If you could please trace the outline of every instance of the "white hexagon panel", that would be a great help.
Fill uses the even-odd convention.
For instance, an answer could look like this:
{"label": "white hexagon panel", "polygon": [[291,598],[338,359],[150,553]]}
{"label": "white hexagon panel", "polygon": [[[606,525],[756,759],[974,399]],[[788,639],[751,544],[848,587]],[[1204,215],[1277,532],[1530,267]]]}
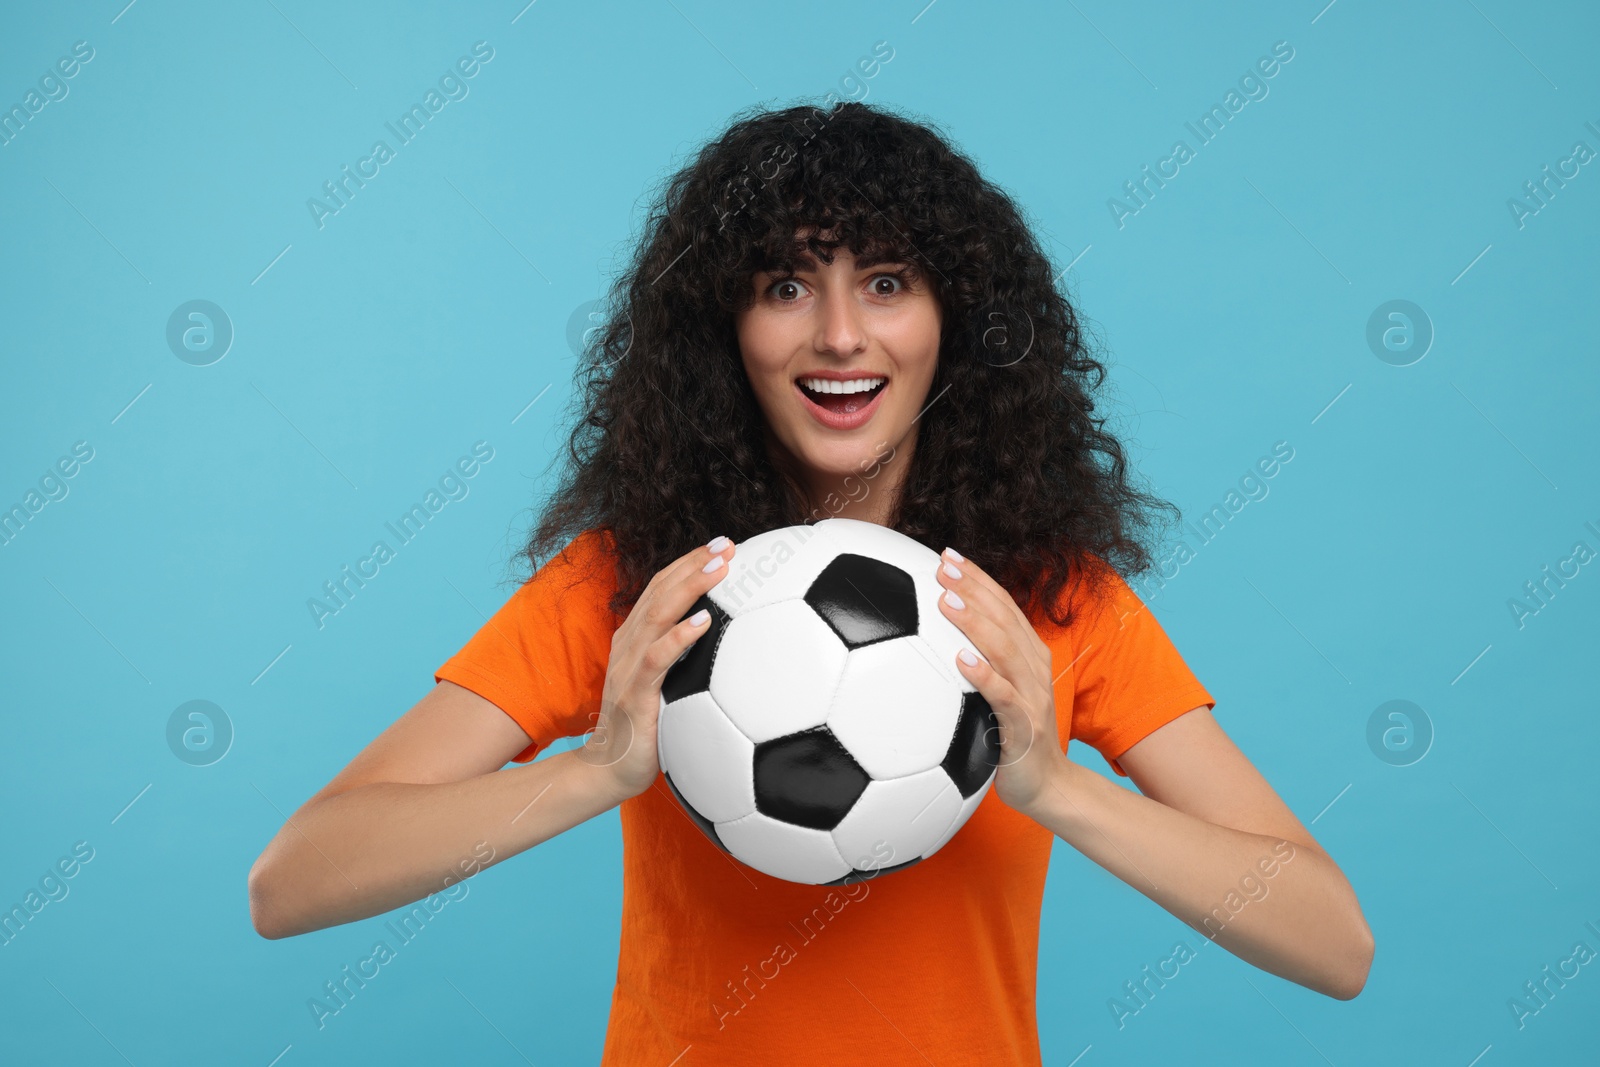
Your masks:
{"label": "white hexagon panel", "polygon": [[960,714],[962,694],[933,662],[933,652],[916,635],[878,642],[850,652],[826,723],[858,762],[875,779],[891,779],[936,767],[947,753]]}
{"label": "white hexagon panel", "polygon": [[659,765],[671,769],[675,786],[696,811],[714,823],[740,819],[756,810],[752,776],[749,772],[756,746],[730,721],[708,692],[700,692],[667,704],[661,712],[657,730]]}
{"label": "white hexagon panel", "polygon": [[886,781],[872,781],[841,822],[831,831],[840,852],[858,871],[896,865],[923,857],[941,838],[962,806],[962,797],[942,767]]}
{"label": "white hexagon panel", "polygon": [[923,853],[923,857],[931,856],[950,841],[976,810],[989,790],[990,782],[986,781],[980,789],[962,803],[947,827],[931,847]]}
{"label": "white hexagon panel", "polygon": [[836,635],[803,600],[789,600],[756,609],[733,618],[720,638],[710,676],[710,692],[716,703],[747,738],[757,743],[824,724],[846,660],[846,649]]}
{"label": "white hexagon panel", "polygon": [[828,831],[799,826],[770,817],[758,811],[737,821],[716,825],[716,833],[726,849],[737,859],[770,875],[796,882],[819,884],[847,875],[852,868],[843,858]]}

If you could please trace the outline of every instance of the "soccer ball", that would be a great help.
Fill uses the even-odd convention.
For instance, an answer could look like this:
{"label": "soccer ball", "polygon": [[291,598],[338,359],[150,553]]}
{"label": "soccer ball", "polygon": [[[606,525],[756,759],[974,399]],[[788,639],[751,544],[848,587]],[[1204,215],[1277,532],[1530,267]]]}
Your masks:
{"label": "soccer ball", "polygon": [[930,856],[950,840],[976,809],[992,782],[999,757],[997,721],[988,703],[956,670],[954,655],[971,642],[938,609],[938,554],[896,530],[860,520],[831,518],[818,523],[771,530],[741,543],[723,578],[689,610],[709,609],[708,627],[663,677],[657,738],[659,763],[670,789],[690,817],[717,846],[748,866],[793,883],[841,885],[911,866]]}

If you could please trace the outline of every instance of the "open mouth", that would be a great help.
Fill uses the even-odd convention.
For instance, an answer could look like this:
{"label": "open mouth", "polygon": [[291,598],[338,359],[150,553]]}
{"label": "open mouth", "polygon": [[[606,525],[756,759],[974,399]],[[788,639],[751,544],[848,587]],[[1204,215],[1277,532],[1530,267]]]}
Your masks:
{"label": "open mouth", "polygon": [[869,376],[861,379],[843,382],[814,378],[801,378],[795,383],[801,392],[811,403],[835,415],[848,416],[865,410],[881,393],[887,382],[886,378]]}

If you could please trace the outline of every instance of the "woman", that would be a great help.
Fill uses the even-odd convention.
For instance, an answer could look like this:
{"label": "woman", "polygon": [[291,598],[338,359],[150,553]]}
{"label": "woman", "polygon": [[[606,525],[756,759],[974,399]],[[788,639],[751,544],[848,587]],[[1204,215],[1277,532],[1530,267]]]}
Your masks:
{"label": "woman", "polygon": [[[1152,512],[1175,509],[1131,486],[1122,448],[1093,411],[1104,368],[1084,349],[1075,315],[1016,206],[931,129],[872,106],[758,112],[735,123],[669,181],[582,368],[583,400],[564,478],[524,550],[536,573],[436,676],[437,686],[302,807],[250,872],[252,920],[271,939],[356,920],[411,902],[619,805],[625,853],[622,940],[604,1064],[1040,1063],[1034,988],[1041,898],[1052,841],[1058,837],[1243,960],[1335,998],[1355,997],[1366,979],[1374,944],[1347,879],[1210,716],[1213,701],[1121,576],[1149,568]],[[983,656],[958,655],[955,666],[994,707],[1003,740],[993,788],[960,832],[929,860],[854,886],[805,886],[771,878],[719,854],[668,792],[656,761],[655,721],[662,675],[705,629],[694,603],[723,577],[742,537],[838,515],[885,524],[943,552],[941,609]],[[1094,746],[1137,793],[1067,759],[1072,737]],[[581,735],[583,745],[530,762],[557,738]]]}

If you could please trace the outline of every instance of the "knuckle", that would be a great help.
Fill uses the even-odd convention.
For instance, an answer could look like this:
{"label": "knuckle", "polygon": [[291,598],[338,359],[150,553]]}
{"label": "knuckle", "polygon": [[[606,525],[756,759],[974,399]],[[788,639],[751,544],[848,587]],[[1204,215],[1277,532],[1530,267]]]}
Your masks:
{"label": "knuckle", "polygon": [[647,649],[644,658],[645,666],[652,672],[657,672],[663,670],[670,664],[672,657],[667,650],[663,647],[661,641],[652,643]]}

